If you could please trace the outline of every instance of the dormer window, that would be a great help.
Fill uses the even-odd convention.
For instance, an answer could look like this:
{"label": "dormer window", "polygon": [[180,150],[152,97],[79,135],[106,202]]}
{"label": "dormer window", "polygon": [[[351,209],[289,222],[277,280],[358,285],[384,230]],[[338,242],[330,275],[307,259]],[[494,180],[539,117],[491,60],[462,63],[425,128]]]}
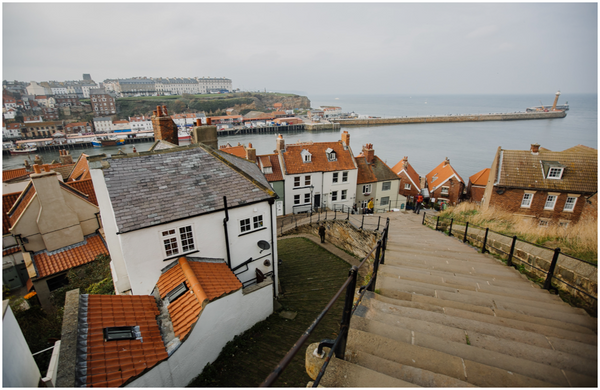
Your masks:
{"label": "dormer window", "polygon": [[565,168],[561,168],[553,167],[549,169],[549,170],[547,178],[550,179],[561,179],[564,169]]}
{"label": "dormer window", "polygon": [[336,154],[334,150],[330,148],[329,147],[326,151],[326,153],[328,161],[337,161],[337,157]]}
{"label": "dormer window", "polygon": [[557,161],[541,161],[544,175],[546,179],[551,179],[558,180],[562,179],[562,176],[566,167],[566,166]]}
{"label": "dormer window", "polygon": [[432,183],[437,180],[438,177],[437,174],[437,173],[433,175],[435,176],[433,176],[431,181]]}
{"label": "dormer window", "polygon": [[263,173],[266,174],[271,174],[273,173],[272,168],[273,167],[263,167]]}
{"label": "dormer window", "polygon": [[305,149],[301,151],[302,160],[304,163],[311,162],[311,158],[312,156],[310,152],[307,150]]}

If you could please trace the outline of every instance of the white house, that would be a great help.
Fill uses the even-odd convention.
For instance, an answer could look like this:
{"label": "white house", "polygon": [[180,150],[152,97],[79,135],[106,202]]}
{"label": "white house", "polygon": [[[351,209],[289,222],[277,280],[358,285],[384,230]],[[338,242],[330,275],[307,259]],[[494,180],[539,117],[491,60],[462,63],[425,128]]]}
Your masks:
{"label": "white house", "polygon": [[112,121],[111,117],[96,117],[93,119],[95,131],[97,133],[107,133],[112,131]]}
{"label": "white house", "polygon": [[151,131],[153,130],[151,118],[150,117],[142,116],[137,116],[135,117],[129,117],[129,121],[131,128],[132,132],[147,131]]}
{"label": "white house", "polygon": [[[222,259],[245,287],[255,284],[265,276],[271,276],[277,281],[276,213],[273,205],[277,196],[255,163],[198,144],[189,146],[115,157],[102,161],[103,169],[92,169],[92,178],[101,213],[105,235],[111,257],[111,269],[117,294],[150,294],[166,265],[182,256]],[[272,294],[278,295],[275,281]]]}
{"label": "white house", "polygon": [[316,207],[324,207],[337,210],[346,210],[352,207],[356,199],[357,165],[349,145],[350,137],[346,130],[342,135],[342,140],[335,142],[311,142],[291,144],[286,145],[282,136],[278,136],[276,149],[278,154],[285,184],[285,214],[309,211]]}

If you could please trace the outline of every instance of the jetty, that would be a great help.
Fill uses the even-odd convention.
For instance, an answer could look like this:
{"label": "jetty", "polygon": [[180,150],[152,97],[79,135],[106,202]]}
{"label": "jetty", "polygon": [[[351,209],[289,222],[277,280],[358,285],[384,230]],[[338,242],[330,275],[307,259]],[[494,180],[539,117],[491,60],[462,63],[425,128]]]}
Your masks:
{"label": "jetty", "polygon": [[526,112],[504,113],[477,114],[457,115],[426,116],[406,117],[382,118],[346,119],[331,119],[332,122],[338,123],[342,126],[366,126],[381,125],[404,124],[431,123],[477,122],[488,121],[509,121],[522,120],[551,119],[562,118],[566,117],[566,111],[550,111],[548,112]]}

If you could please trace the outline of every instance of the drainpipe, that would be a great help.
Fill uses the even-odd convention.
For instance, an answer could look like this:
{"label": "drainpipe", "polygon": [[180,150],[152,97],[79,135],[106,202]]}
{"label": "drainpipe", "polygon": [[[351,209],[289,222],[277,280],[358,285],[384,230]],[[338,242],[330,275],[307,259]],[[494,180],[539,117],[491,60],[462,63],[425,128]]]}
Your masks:
{"label": "drainpipe", "polygon": [[226,196],[223,196],[224,209],[225,213],[225,218],[223,219],[223,223],[225,236],[225,240],[227,256],[227,263],[230,269],[231,269],[231,263],[230,252],[228,236],[227,221],[228,223],[229,219],[227,204]]}
{"label": "drainpipe", "polygon": [[[277,278],[278,264],[275,263],[277,261],[274,257],[274,248],[277,244],[276,238],[272,235],[274,231],[273,226],[272,209],[275,202],[275,198],[271,198],[268,202],[270,206],[271,233],[272,243],[271,253],[272,257],[273,276],[274,288],[275,297],[278,297],[278,276]],[[276,230],[276,225],[275,228]]]}

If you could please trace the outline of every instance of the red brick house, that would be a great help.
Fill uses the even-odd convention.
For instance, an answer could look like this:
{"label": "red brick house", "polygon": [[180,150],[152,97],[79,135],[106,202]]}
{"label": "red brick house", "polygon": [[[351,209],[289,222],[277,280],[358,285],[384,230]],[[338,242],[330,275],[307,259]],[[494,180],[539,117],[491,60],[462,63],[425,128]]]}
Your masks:
{"label": "red brick house", "polygon": [[403,159],[392,168],[393,172],[400,177],[400,185],[399,194],[404,195],[408,201],[412,202],[417,195],[421,192],[420,177],[413,167],[412,167],[408,161],[408,157],[406,155]]}
{"label": "red brick house", "polygon": [[491,206],[536,219],[541,227],[554,223],[565,225],[579,221],[585,206],[597,192],[597,150],[586,146],[580,145],[555,153],[536,144],[532,144],[530,150],[504,150],[499,147],[491,168],[490,175],[484,196],[483,204],[484,210]]}
{"label": "red brick house", "polygon": [[443,201],[452,205],[456,205],[458,202],[462,194],[465,187],[465,184],[463,180],[450,164],[450,160],[446,157],[444,161],[429,173],[426,176],[426,186],[429,191],[431,200],[437,202]]}
{"label": "red brick house", "polygon": [[490,168],[486,168],[469,177],[467,188],[467,197],[473,202],[477,202],[478,204],[482,200],[488,180],[490,171]]}

